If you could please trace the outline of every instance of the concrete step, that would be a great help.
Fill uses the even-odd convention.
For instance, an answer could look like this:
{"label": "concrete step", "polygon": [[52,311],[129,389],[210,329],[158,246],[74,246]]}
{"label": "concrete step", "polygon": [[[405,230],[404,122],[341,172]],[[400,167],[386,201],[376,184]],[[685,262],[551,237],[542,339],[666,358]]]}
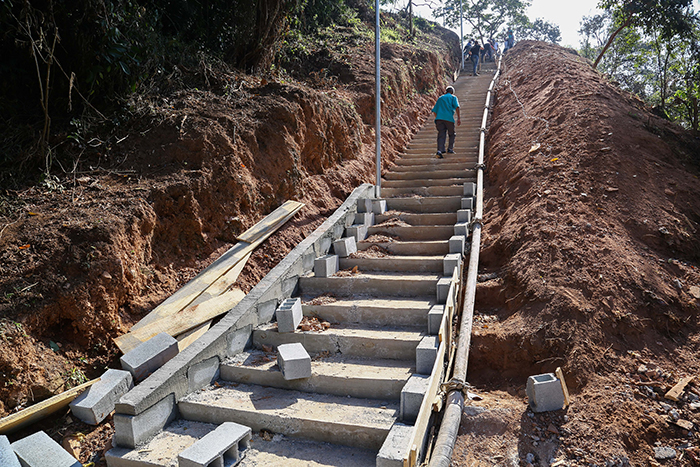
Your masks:
{"label": "concrete step", "polygon": [[407,212],[424,213],[455,212],[461,208],[461,196],[446,196],[444,197],[422,197],[400,198],[391,198],[387,199],[387,209]]}
{"label": "concrete step", "polygon": [[435,241],[413,242],[409,241],[405,242],[399,241],[386,242],[382,241],[369,241],[365,240],[357,244],[358,250],[366,250],[375,246],[379,247],[393,255],[444,255],[449,253],[449,243],[447,240]]}
{"label": "concrete step", "polygon": [[354,358],[346,356],[333,356],[312,360],[311,365],[312,377],[293,380],[285,380],[276,362],[275,355],[268,356],[265,352],[255,350],[237,355],[221,365],[221,379],[232,382],[259,385],[306,392],[374,399],[399,399],[402,388],[415,371],[415,367],[410,361]]}
{"label": "concrete step", "polygon": [[301,294],[319,295],[328,292],[332,292],[337,296],[376,295],[397,296],[430,295],[436,292],[437,282],[441,275],[426,273],[390,273],[366,273],[339,275],[328,277],[300,277],[298,283]]}
{"label": "concrete step", "polygon": [[302,306],[304,315],[333,323],[359,323],[367,325],[396,326],[410,326],[423,327],[427,326],[427,315],[430,309],[435,303],[435,296],[405,298],[401,297],[395,297],[391,299],[379,298],[358,298],[354,297],[318,300],[312,300],[316,297],[303,297],[304,302]]}
{"label": "concrete step", "polygon": [[435,186],[431,187],[421,186],[394,188],[386,187],[382,187],[381,193],[383,198],[400,197],[409,195],[428,196],[458,196],[463,194],[463,185],[453,185],[451,186]]}
{"label": "concrete step", "polygon": [[[439,162],[419,165],[407,165],[397,166],[391,169],[391,172],[395,173],[410,172],[422,172],[428,174],[438,171],[445,171],[449,170],[454,171],[469,169],[473,169],[473,168],[462,162],[444,161],[446,160],[434,159]],[[430,178],[429,176],[424,178]]]}
{"label": "concrete step", "polygon": [[444,186],[450,186],[454,185],[463,186],[463,183],[472,181],[476,182],[476,176],[461,178],[435,179],[423,179],[401,180],[382,180],[382,191],[386,188],[404,188],[421,187]]}
{"label": "concrete step", "polygon": [[[437,145],[434,141],[431,143],[427,143],[420,145],[406,148],[401,154],[402,157],[423,156],[436,153]],[[473,154],[475,153],[471,150],[478,149],[479,140],[471,140],[457,139],[454,146],[455,154],[467,155],[468,154]]]}
{"label": "concrete step", "polygon": [[[471,177],[475,174],[473,169],[460,168],[462,169],[431,170],[429,173],[429,178],[437,179],[454,178],[462,178]],[[387,180],[409,180],[422,179],[426,178],[426,172],[418,171],[413,171],[409,172],[388,172],[382,177]]]}
{"label": "concrete step", "polygon": [[452,225],[457,223],[457,213],[430,213],[422,214],[406,213],[398,211],[388,211],[383,214],[375,214],[375,225],[379,225],[389,220],[396,219],[407,223],[411,225]]}
{"label": "concrete step", "polygon": [[451,154],[447,153],[443,155],[443,159],[437,158],[435,154],[435,148],[434,146],[431,154],[423,158],[415,157],[417,158],[403,158],[397,159],[394,163],[398,166],[405,166],[438,165],[446,163],[459,163],[467,165],[474,165],[478,160],[478,152],[468,156],[464,153],[460,154]]}
{"label": "concrete step", "polygon": [[185,396],[178,404],[180,415],[187,420],[218,424],[229,421],[249,426],[255,431],[265,430],[294,437],[376,450],[380,448],[398,414],[398,401],[354,398],[322,394],[311,394],[303,392],[260,386],[223,382],[217,387],[211,387]]}
{"label": "concrete step", "polygon": [[[405,150],[399,154],[399,160],[420,160],[433,158],[437,160],[436,155],[436,146],[435,143],[432,147],[423,149],[419,151],[408,152]],[[449,157],[478,157],[478,148],[477,144],[471,145],[466,145],[461,143],[456,145],[455,150],[456,151],[454,155],[449,154],[445,154],[445,159],[449,159]]]}
{"label": "concrete step", "polygon": [[454,225],[413,226],[404,227],[402,226],[393,226],[376,225],[368,227],[368,235],[372,235],[376,234],[383,235],[395,236],[404,241],[447,240],[454,235]]}
{"label": "concrete step", "polygon": [[443,262],[444,256],[384,256],[382,257],[340,258],[340,268],[344,270],[350,270],[356,267],[361,271],[365,272],[370,271],[413,272],[430,272],[439,273],[443,271]]}
{"label": "concrete step", "polygon": [[415,349],[427,330],[424,326],[416,327],[372,327],[363,324],[355,325],[346,323],[332,326],[324,331],[298,331],[291,333],[278,333],[275,324],[260,325],[253,333],[253,345],[260,350],[265,345],[276,349],[278,345],[290,343],[301,343],[311,356],[341,353],[343,355],[364,358],[389,359],[415,361]]}

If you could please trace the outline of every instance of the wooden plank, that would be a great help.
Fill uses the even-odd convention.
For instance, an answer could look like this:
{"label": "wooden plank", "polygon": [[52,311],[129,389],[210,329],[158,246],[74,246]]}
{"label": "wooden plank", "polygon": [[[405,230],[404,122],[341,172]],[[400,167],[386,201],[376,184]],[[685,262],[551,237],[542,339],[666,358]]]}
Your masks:
{"label": "wooden plank", "polygon": [[693,376],[687,376],[681,378],[679,382],[675,385],[665,394],[664,398],[674,401],[679,401],[681,395],[685,388],[695,377]]}
{"label": "wooden plank", "polygon": [[86,389],[100,380],[100,377],[70,389],[18,412],[0,419],[0,434],[8,434],[29,425],[46,417],[65,407]]}
{"label": "wooden plank", "polygon": [[246,256],[228,271],[213,283],[192,302],[189,306],[196,305],[205,302],[210,299],[225,293],[235,283],[246,264],[252,254],[251,250]]}
{"label": "wooden plank", "polygon": [[286,201],[286,202],[251,228],[236,238],[237,240],[245,242],[252,243],[263,236],[281,220],[289,215],[290,213],[295,212],[303,206],[303,204],[296,201]]}
{"label": "wooden plank", "polygon": [[555,373],[561,384],[565,400],[565,406],[569,406],[570,404],[570,399],[567,385],[566,384],[564,377],[563,372],[560,367],[556,367]]}
{"label": "wooden plank", "polygon": [[178,344],[178,352],[182,352],[186,348],[193,343],[200,337],[208,331],[211,326],[212,320],[206,322],[191,330],[181,334],[177,336]]}

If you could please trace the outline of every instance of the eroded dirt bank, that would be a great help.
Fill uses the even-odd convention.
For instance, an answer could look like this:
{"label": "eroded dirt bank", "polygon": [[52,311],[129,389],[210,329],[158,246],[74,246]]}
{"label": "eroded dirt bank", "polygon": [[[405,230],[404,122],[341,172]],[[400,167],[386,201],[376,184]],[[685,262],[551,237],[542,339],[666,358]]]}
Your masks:
{"label": "eroded dirt bank", "polygon": [[[656,465],[654,447],[674,448],[677,456],[665,465],[687,465],[697,454],[700,414],[691,403],[700,399],[700,382],[690,385],[679,403],[662,398],[681,376],[697,374],[699,368],[700,238],[700,186],[697,167],[689,161],[700,153],[700,139],[652,115],[641,102],[614,86],[571,51],[541,43],[523,42],[508,54],[497,90],[497,101],[488,137],[487,200],[480,272],[498,275],[478,285],[475,331],[467,379],[487,396],[474,406],[492,409],[486,412],[471,411],[465,417],[453,465],[516,465],[520,462],[541,465],[562,461],[559,465]],[[562,366],[574,398],[569,410],[534,416],[527,413],[524,389],[527,376],[551,371]],[[674,424],[678,418],[694,424],[691,431]]]}

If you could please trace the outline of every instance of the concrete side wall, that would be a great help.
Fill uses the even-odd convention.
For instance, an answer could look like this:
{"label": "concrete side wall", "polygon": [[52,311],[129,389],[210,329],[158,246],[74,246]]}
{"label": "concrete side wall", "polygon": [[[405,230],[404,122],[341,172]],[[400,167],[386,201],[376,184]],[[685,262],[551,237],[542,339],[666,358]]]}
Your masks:
{"label": "concrete side wall", "polygon": [[259,324],[270,321],[279,303],[293,294],[297,285],[298,278],[312,272],[315,258],[327,254],[334,240],[341,238],[346,227],[352,225],[357,211],[357,200],[361,198],[374,198],[375,189],[373,185],[364,184],[354,190],[344,203],[318,228],[295,248],[218,323],[203,336],[122,397],[116,405],[116,414],[138,415],[172,394],[178,400],[188,393],[198,389],[197,382],[188,380],[188,369],[216,357],[221,361],[242,351],[250,341],[252,329]]}

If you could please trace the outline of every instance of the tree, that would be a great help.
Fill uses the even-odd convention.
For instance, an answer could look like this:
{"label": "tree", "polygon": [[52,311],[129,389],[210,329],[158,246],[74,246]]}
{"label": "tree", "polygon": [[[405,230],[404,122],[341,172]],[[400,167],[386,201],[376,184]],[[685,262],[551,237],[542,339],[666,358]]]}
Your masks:
{"label": "tree", "polygon": [[537,19],[533,22],[526,18],[526,22],[512,25],[517,38],[525,40],[526,39],[556,43],[561,42],[561,34],[559,26],[552,23],[548,22],[541,18]]}
{"label": "tree", "polygon": [[[530,4],[530,0],[462,0],[463,20],[472,27],[469,34],[484,40],[496,36],[506,24],[520,24],[528,21],[525,11]],[[435,17],[444,17],[447,24],[453,27],[460,25],[460,4],[459,0],[446,0],[444,6],[436,10]]]}

